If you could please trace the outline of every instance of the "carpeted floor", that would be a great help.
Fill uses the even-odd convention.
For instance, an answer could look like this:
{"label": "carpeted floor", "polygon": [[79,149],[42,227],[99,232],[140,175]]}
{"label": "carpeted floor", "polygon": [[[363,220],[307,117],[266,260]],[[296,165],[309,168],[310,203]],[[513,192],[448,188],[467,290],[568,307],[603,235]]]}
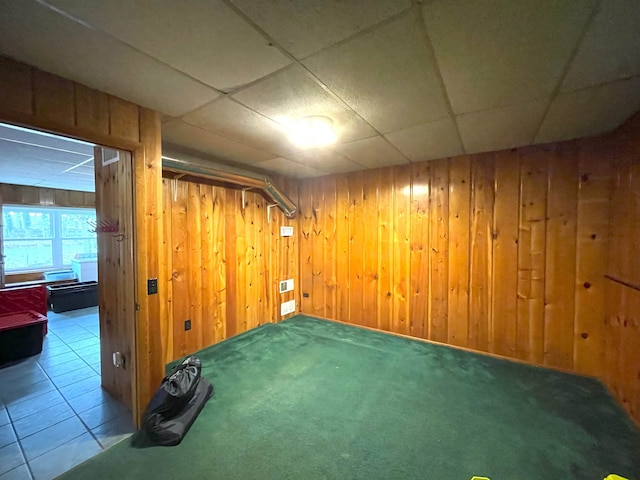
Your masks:
{"label": "carpeted floor", "polygon": [[63,476],[64,480],[139,479],[408,479],[469,480],[474,474],[496,480],[540,480],[603,479],[609,472],[640,480],[640,432],[600,383],[595,380],[532,367],[299,315],[279,324],[267,324],[198,353],[203,363],[203,375],[214,384],[215,394],[179,447],[134,448],[127,439]]}

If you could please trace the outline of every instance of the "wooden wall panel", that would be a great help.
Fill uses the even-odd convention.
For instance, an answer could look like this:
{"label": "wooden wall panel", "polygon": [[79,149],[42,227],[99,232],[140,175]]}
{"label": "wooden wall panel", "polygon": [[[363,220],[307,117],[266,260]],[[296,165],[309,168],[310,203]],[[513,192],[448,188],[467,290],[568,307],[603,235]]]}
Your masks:
{"label": "wooden wall panel", "polygon": [[74,86],[73,82],[40,70],[34,70],[33,75],[33,93],[34,111],[35,115],[43,120],[50,121],[60,124],[71,126],[75,125],[75,109]]}
{"label": "wooden wall panel", "polygon": [[379,277],[379,266],[378,247],[379,243],[378,218],[378,171],[364,171],[363,178],[363,233],[365,240],[363,246],[363,266],[362,270],[363,284],[363,325],[377,329],[378,323]]}
{"label": "wooden wall panel", "polygon": [[[575,306],[576,236],[577,232],[578,162],[569,162],[559,157],[556,147],[549,150],[549,172],[546,243],[547,244],[544,319],[544,363],[570,369],[573,365],[573,359]],[[570,144],[567,148],[570,157],[577,157],[578,153]]]}
{"label": "wooden wall panel", "polygon": [[[306,278],[311,267],[314,276],[326,277],[325,271],[349,263],[349,275],[337,275],[339,298],[347,297],[351,309],[336,308],[336,314],[326,316],[369,326],[370,306],[375,304],[380,328],[567,369],[574,368],[576,304],[586,305],[577,296],[584,280],[576,284],[577,274],[587,266],[584,257],[607,258],[597,251],[587,252],[581,240],[607,248],[607,201],[610,178],[608,162],[586,142],[565,143],[447,159],[412,165],[304,181],[299,191],[310,200],[300,202],[301,229],[306,243],[301,258],[301,277]],[[328,218],[314,198],[326,194],[326,185],[337,185],[336,238],[349,238],[349,248],[337,247],[339,261],[314,244],[327,242],[312,232],[324,229]],[[596,316],[601,315],[603,294],[595,287],[591,309]],[[320,315],[318,310],[303,302],[302,311]],[[373,273],[377,274],[377,289],[370,286]],[[393,297],[393,307],[385,307],[388,296]],[[595,270],[604,273],[603,264],[596,264]],[[368,233],[377,221],[377,231]]]}
{"label": "wooden wall panel", "polygon": [[311,192],[311,205],[312,217],[319,220],[314,222],[310,233],[312,249],[310,261],[312,274],[311,283],[311,308],[315,315],[322,316],[326,316],[326,285],[331,281],[330,276],[325,272],[326,262],[325,264],[324,253],[328,245],[326,236],[325,225],[327,218],[330,214],[326,209],[324,195],[324,186],[322,182],[317,182],[312,185]]}
{"label": "wooden wall panel", "polygon": [[[272,208],[267,220],[267,200],[255,191],[245,191],[243,208],[242,190],[212,184],[165,178],[163,182],[162,202],[165,218],[165,240],[163,256],[167,265],[167,276],[164,283],[168,291],[168,318],[173,327],[163,332],[164,362],[170,362],[267,322],[281,321],[280,302],[295,299],[295,293],[279,294],[278,282],[292,277],[297,290],[299,284],[296,237],[280,237],[280,225],[295,225],[293,220],[285,218],[280,210]],[[185,320],[191,320],[191,330],[185,331]],[[288,184],[284,190],[289,193],[293,187]]]}
{"label": "wooden wall panel", "polygon": [[337,313],[337,267],[336,263],[330,260],[337,257],[338,246],[336,239],[337,211],[336,184],[335,177],[325,177],[322,182],[322,188],[326,212],[323,239],[324,246],[323,251],[323,263],[326,270],[324,276],[325,282],[324,305],[324,316],[334,318]]}
{"label": "wooden wall panel", "polygon": [[602,328],[605,297],[605,280],[602,274],[606,272],[609,251],[611,247],[609,232],[610,201],[612,185],[611,165],[608,155],[608,148],[596,139],[579,145],[579,177],[578,210],[575,298],[576,320],[574,331],[574,367],[576,371],[590,375],[601,375],[603,348]]}
{"label": "wooden wall panel", "polygon": [[[412,327],[410,313],[410,236],[411,204],[410,200],[411,184],[410,168],[393,168],[393,182],[394,197],[393,206],[394,225],[393,260],[393,315],[391,323],[396,326],[394,331],[405,334],[410,334]],[[369,298],[363,298],[363,302],[369,302]]]}
{"label": "wooden wall panel", "polygon": [[[98,262],[101,374],[102,386],[113,396],[126,405],[131,405],[134,385],[131,381],[131,371],[135,364],[135,290],[130,287],[133,282],[134,275],[133,184],[133,166],[130,153],[125,152],[117,162],[104,165],[102,147],[95,147],[96,214],[98,222],[106,221],[118,223],[118,235],[104,234],[97,233],[99,258]],[[124,363],[118,368],[114,368],[112,358],[113,352],[121,352]]]}
{"label": "wooden wall panel", "polygon": [[[337,302],[335,318],[350,318],[350,305],[349,301],[350,287],[350,274],[349,249],[351,232],[349,211],[350,199],[347,176],[339,176],[335,178],[336,190],[336,220],[334,240],[336,244],[335,266],[336,276],[336,296]],[[300,198],[298,219],[303,222],[307,215],[302,205],[302,198],[306,183],[302,182],[300,190]],[[301,267],[306,260],[301,248],[300,263],[300,279],[305,278],[307,268]],[[301,311],[309,312],[305,307],[305,297],[301,303]],[[309,290],[302,289],[302,292],[309,292]],[[382,221],[380,228],[384,228]]]}
{"label": "wooden wall panel", "polygon": [[[633,295],[625,290],[608,295],[605,273],[626,284],[628,289],[640,288],[640,115],[622,129],[604,137],[460,157],[302,181],[301,186],[300,221],[304,246],[300,260],[300,276],[327,282],[328,271],[336,271],[336,308],[332,311],[326,297],[324,315],[309,302],[302,302],[302,312],[483,351],[546,366],[602,377],[637,419],[638,374],[636,366],[638,322]],[[314,201],[332,189],[335,184],[336,221],[315,205]],[[328,220],[335,229],[335,247],[329,238],[306,233],[326,227]],[[367,235],[376,221],[378,230]],[[371,320],[375,306],[376,322]]]}
{"label": "wooden wall panel", "polygon": [[429,290],[430,294],[429,329],[428,339],[446,343],[448,339],[448,315],[449,271],[448,267],[449,257],[449,164],[449,160],[439,160],[431,162],[431,196],[429,218],[430,216],[430,242],[429,246],[430,262]]}
{"label": "wooden wall panel", "polygon": [[543,358],[544,316],[545,245],[547,178],[547,159],[544,151],[537,149],[523,149],[521,156],[520,187],[520,198],[518,256],[517,323],[516,327],[518,358],[540,364]]}
{"label": "wooden wall panel", "polygon": [[[393,316],[393,274],[394,216],[391,208],[383,208],[378,211],[378,276],[377,328],[386,331],[391,331],[391,320]],[[393,176],[393,167],[378,169],[378,204],[387,206],[392,205],[394,193],[392,182],[387,181]],[[349,220],[346,210],[345,215],[337,226],[337,237],[341,238],[343,234],[339,229],[343,228],[348,234],[349,230]],[[422,325],[423,331],[426,324],[426,310],[421,316],[416,318]],[[343,202],[341,198],[342,190],[337,190],[337,200],[339,204]],[[337,318],[348,318],[348,312],[339,312]],[[339,282],[337,287],[340,291],[344,291]],[[338,185],[343,185],[339,177],[337,181]],[[340,259],[336,268],[340,269]],[[347,313],[347,317],[343,317],[343,313]],[[343,278],[337,274],[338,279]]]}
{"label": "wooden wall panel", "polygon": [[[365,232],[365,227],[363,223],[363,181],[362,172],[355,172],[347,175],[348,186],[349,190],[349,213],[350,227],[349,250],[348,257],[344,260],[349,262],[350,281],[349,282],[349,304],[350,318],[351,322],[360,325],[364,325],[364,304],[363,289],[364,263],[363,256],[366,245]],[[317,217],[313,217],[314,223],[323,219],[317,219]]]}
{"label": "wooden wall panel", "polygon": [[640,425],[640,291],[607,279],[605,287],[607,302],[606,316],[603,325],[604,344],[606,348],[600,358],[602,362],[602,377],[613,393],[636,422]]}
{"label": "wooden wall panel", "polygon": [[[43,130],[80,139],[101,145],[130,151],[133,155],[134,198],[135,212],[133,220],[136,241],[134,259],[137,276],[135,285],[118,286],[122,291],[135,292],[136,311],[127,309],[127,314],[116,317],[116,321],[126,326],[137,326],[135,333],[135,353],[129,358],[130,378],[120,380],[131,382],[132,404],[136,421],[138,412],[143,410],[164,373],[163,354],[160,334],[165,317],[161,315],[165,302],[165,292],[161,290],[155,295],[146,295],[146,278],[158,278],[163,268],[159,262],[162,240],[161,192],[160,137],[160,118],[158,113],[123,101],[56,76],[6,58],[0,58],[0,121]],[[105,106],[112,103],[128,105],[123,115],[114,114]],[[102,276],[110,268],[118,268],[106,262],[99,252],[99,269]],[[113,203],[122,199],[105,198],[104,201]],[[79,202],[79,195],[72,195],[72,202]],[[131,337],[122,342],[134,342]],[[104,129],[107,124],[111,130]]]}
{"label": "wooden wall panel", "polygon": [[[411,232],[410,248],[411,264],[410,288],[411,300],[410,306],[411,316],[411,335],[421,338],[427,338],[429,330],[429,284],[424,280],[429,278],[429,260],[430,256],[429,243],[429,211],[430,167],[429,163],[424,162],[412,165],[411,206],[411,216],[410,220]],[[386,287],[381,289],[381,293],[388,291],[388,269],[381,268],[379,282]],[[385,259],[389,251],[388,247],[379,250],[379,260],[382,266],[386,264]],[[381,205],[387,204],[389,200],[381,197]],[[379,212],[380,218],[384,216],[385,208]],[[381,194],[390,190],[380,187]],[[384,323],[383,319],[379,318],[379,323]],[[390,239],[386,238],[384,242],[389,243]],[[386,313],[379,311],[379,315]],[[387,177],[382,175],[381,180]],[[380,295],[382,300],[385,295]]]}
{"label": "wooden wall panel", "polygon": [[[587,339],[583,339],[582,355],[579,366],[585,369],[592,367],[587,355],[590,348],[600,362],[599,374],[632,417],[640,426],[640,115],[636,115],[604,142],[591,142],[591,149],[585,152],[582,163],[591,175],[582,179],[592,189],[599,191],[600,202],[583,205],[593,217],[592,229],[586,229],[582,238],[584,255],[600,255],[588,262],[585,274],[585,281],[591,282],[593,275],[586,275],[606,261],[606,280],[598,278],[595,284],[588,289],[578,289],[586,296],[595,288],[605,288],[604,300],[606,315],[597,332],[600,337],[593,338],[594,316],[587,311],[586,318],[592,328]],[[601,231],[606,230],[604,198],[607,194],[602,184],[602,178],[608,176],[608,169],[612,169],[609,211],[608,233],[611,240],[606,253],[602,247]],[[596,162],[594,157],[606,155],[611,162]],[[585,302],[585,310],[592,305]],[[598,347],[592,344],[598,340]],[[601,154],[593,154],[593,149]]]}
{"label": "wooden wall panel", "polygon": [[449,325],[447,343],[454,345],[466,347],[469,345],[470,323],[469,319],[470,281],[470,236],[472,232],[470,227],[471,187],[471,165],[469,156],[452,159],[450,168],[449,189],[449,204],[448,227],[449,236],[448,289],[448,297],[447,301]]}
{"label": "wooden wall panel", "polygon": [[311,188],[311,182],[307,181],[303,181],[300,187],[300,191],[298,209],[298,223],[300,243],[299,249],[300,253],[300,264],[305,266],[300,271],[300,291],[303,292],[301,303],[301,310],[308,312],[314,312],[311,294],[313,290],[313,285],[312,250],[314,241],[313,234],[313,216]]}
{"label": "wooden wall panel", "polygon": [[493,254],[492,315],[491,344],[493,353],[513,358],[516,358],[516,337],[518,262],[518,232],[520,200],[520,156],[511,151],[496,152],[495,161],[493,228]]}
{"label": "wooden wall panel", "polygon": [[472,176],[471,181],[473,188],[471,201],[473,206],[471,217],[469,272],[470,283],[469,290],[469,311],[468,346],[473,349],[483,351],[491,351],[490,347],[492,322],[492,288],[493,280],[492,276],[493,230],[494,184],[494,157],[491,153],[479,156],[472,166]]}
{"label": "wooden wall panel", "polygon": [[4,117],[8,120],[15,114],[27,116],[33,116],[33,88],[32,86],[34,69],[24,64],[19,63],[4,57],[0,57],[0,71],[3,73],[0,76],[0,104],[4,113]]}
{"label": "wooden wall panel", "polygon": [[73,207],[95,207],[96,203],[95,198],[95,193],[28,186],[5,184],[0,183],[0,191],[4,204],[42,206]]}

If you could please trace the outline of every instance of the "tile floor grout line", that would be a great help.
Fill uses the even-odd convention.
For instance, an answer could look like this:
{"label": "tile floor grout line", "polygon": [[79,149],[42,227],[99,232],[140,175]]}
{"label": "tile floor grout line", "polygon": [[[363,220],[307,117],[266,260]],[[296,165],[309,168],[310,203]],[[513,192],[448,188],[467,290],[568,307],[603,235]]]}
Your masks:
{"label": "tile floor grout line", "polygon": [[[70,400],[63,393],[60,388],[52,379],[56,377],[50,375],[45,366],[40,364],[40,357],[33,362],[32,367],[28,367],[30,372],[39,368],[46,378],[41,381],[47,381],[53,386],[53,390],[41,394],[23,401],[31,400],[55,391],[59,394],[63,401],[60,403],[65,403],[73,413],[71,416],[28,435],[21,439],[15,427],[15,423],[19,420],[14,421],[8,407],[3,397],[2,401],[2,405],[5,410],[15,438],[15,442],[20,450],[24,463],[9,471],[12,471],[25,465],[32,480],[35,478],[30,462],[52,451],[65,445],[68,441],[42,453],[32,459],[27,459],[26,451],[23,447],[22,442],[23,440],[74,417],[76,417],[82,424],[86,431],[68,440],[73,440],[87,433],[88,433],[102,451],[107,450],[96,436],[93,431],[80,416],[80,413],[76,412],[75,408],[71,405]],[[79,359],[93,371],[96,373],[96,376],[101,377],[101,373],[96,372],[96,371],[89,362],[62,338],[62,336],[58,335],[54,326],[49,332],[62,342],[71,351],[48,357],[51,358],[67,353],[73,352],[77,358]],[[100,336],[95,334],[80,324],[74,319],[73,321],[74,325],[88,332],[92,336],[86,340],[89,340],[97,337],[99,343]],[[96,429],[110,421],[117,419],[119,416],[107,420],[94,427]],[[81,379],[68,385],[63,386],[66,387],[78,383],[85,379]],[[66,362],[57,365],[62,365],[76,361],[77,359],[73,359]],[[26,418],[32,415],[36,415],[39,413],[37,412],[21,418]],[[34,383],[25,386],[27,387],[41,382],[34,382]],[[98,406],[107,402],[102,402],[96,406]],[[102,389],[102,385],[98,388]],[[21,403],[20,401],[15,404]],[[95,408],[95,406],[90,408]]]}
{"label": "tile floor grout line", "polygon": [[[55,390],[56,390],[73,413],[71,417],[66,418],[49,426],[44,429],[38,431],[24,437],[27,438],[43,431],[58,424],[75,416],[82,424],[86,430],[86,431],[77,436],[76,436],[69,440],[73,440],[86,433],[89,433],[90,435],[98,445],[103,452],[105,449],[89,427],[85,422],[80,416],[80,413],[76,411],[67,398],[60,389],[63,387],[58,387],[52,379],[56,377],[51,377],[49,373],[45,369],[42,365],[40,365],[38,360],[36,360],[36,364],[43,372],[47,378],[49,382],[53,385]],[[45,454],[50,452],[60,447],[64,444],[58,446],[44,452],[30,460],[28,460],[25,452],[22,446],[21,440],[18,436],[17,432],[13,423],[11,420],[11,424],[18,444],[32,479],[35,478],[31,469],[30,462],[40,457]],[[55,329],[52,329],[52,333],[62,341],[66,346],[70,348],[73,353],[88,366],[91,368],[91,365],[80,355],[71,347],[67,344],[63,338],[55,333]],[[65,386],[73,385],[80,382],[84,380],[82,379]],[[68,362],[64,362],[60,365],[76,361],[75,359]],[[107,422],[103,422],[103,423],[97,426],[96,425],[96,429],[99,426]],[[96,375],[101,377],[100,373]],[[9,413],[8,408],[6,413]],[[90,331],[90,333],[95,337]],[[45,395],[46,393],[42,394]]]}

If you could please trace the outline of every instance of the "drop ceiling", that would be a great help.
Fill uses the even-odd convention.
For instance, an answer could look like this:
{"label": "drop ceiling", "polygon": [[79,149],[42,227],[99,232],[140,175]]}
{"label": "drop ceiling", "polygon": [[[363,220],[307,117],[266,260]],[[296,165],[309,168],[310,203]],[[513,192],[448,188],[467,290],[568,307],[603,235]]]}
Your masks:
{"label": "drop ceiling", "polygon": [[[80,0],[0,0],[0,53],[163,113],[163,143],[166,149],[199,152],[231,163],[299,178],[366,169],[593,135],[611,131],[640,109],[640,11],[637,0],[352,0],[346,1],[326,0],[111,0],[105,3]],[[288,121],[315,114],[331,116],[338,130],[339,142],[331,147],[304,150],[290,143],[282,126]]]}
{"label": "drop ceiling", "polygon": [[23,128],[0,124],[0,183],[90,192],[94,192],[94,146],[88,143]]}

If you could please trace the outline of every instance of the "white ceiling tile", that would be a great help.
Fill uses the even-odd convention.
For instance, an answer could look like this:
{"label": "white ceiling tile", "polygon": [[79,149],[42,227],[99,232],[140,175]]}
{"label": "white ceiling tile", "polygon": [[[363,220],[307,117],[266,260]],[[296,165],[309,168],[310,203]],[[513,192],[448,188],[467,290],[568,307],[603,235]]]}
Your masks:
{"label": "white ceiling tile", "polygon": [[59,168],[65,169],[91,158],[84,154],[81,154],[53,149],[31,144],[19,143],[8,140],[0,139],[0,162],[9,163],[19,163],[25,161],[44,161],[57,164]]}
{"label": "white ceiling tile", "polygon": [[45,70],[164,113],[178,116],[210,101],[219,95],[216,91],[117,41],[105,34],[81,25],[31,0],[14,1],[10,0],[0,0],[0,53],[20,60]]}
{"label": "white ceiling tile", "polygon": [[412,161],[416,162],[453,156],[463,153],[455,123],[450,117],[446,119],[437,121],[386,134],[385,137]]}
{"label": "white ceiling tile", "polygon": [[408,159],[401,153],[380,136],[376,136],[370,138],[359,140],[353,142],[337,145],[332,149],[353,161],[367,168],[375,168],[392,165],[399,165],[408,163]]}
{"label": "white ceiling tile", "polygon": [[14,185],[22,185],[33,186],[43,181],[38,177],[32,175],[28,175],[23,171],[21,172],[11,173],[3,171],[0,174],[0,183]]}
{"label": "white ceiling tile", "polygon": [[72,165],[55,162],[46,161],[46,159],[32,158],[4,158],[0,159],[0,167],[2,170],[3,174],[8,174],[28,172],[36,176],[56,175],[61,173]]}
{"label": "white ceiling tile", "polygon": [[0,124],[0,138],[17,142],[27,145],[38,145],[49,149],[82,154],[93,157],[93,144],[48,133],[5,124]]}
{"label": "white ceiling tile", "polygon": [[190,125],[179,120],[175,120],[162,126],[163,142],[175,145],[181,145],[193,150],[197,150],[217,157],[221,159],[240,163],[249,164],[276,157],[271,153],[262,151],[227,138],[220,136],[198,127]]}
{"label": "white ceiling tile", "polygon": [[414,15],[410,13],[394,21],[308,58],[303,62],[325,84],[381,133],[393,131],[446,117],[448,113],[446,102],[442,93],[437,75]]}
{"label": "white ceiling tile", "polygon": [[284,155],[299,150],[290,142],[281,126],[273,121],[228,98],[221,98],[208,105],[182,117],[183,121],[206,129],[248,145],[264,150],[273,152],[279,155]]}
{"label": "white ceiling tile", "polygon": [[445,2],[429,2],[423,7],[424,17],[452,106],[456,114],[476,111],[548,97],[557,85],[572,51],[577,43],[596,2],[595,0],[479,0],[471,2],[464,0],[453,0]]}
{"label": "white ceiling tile", "polygon": [[230,0],[281,45],[296,57],[302,58],[353,35],[358,32],[382,21],[410,7],[410,0],[387,0],[383,1],[359,0],[340,1],[332,0],[307,0],[299,2],[288,0]]}
{"label": "white ceiling tile", "polygon": [[84,0],[46,0],[51,4],[97,28],[102,30],[148,54],[207,84],[224,91],[249,83],[289,64],[290,60],[247,23],[221,0],[189,0],[177,5],[175,0],[111,0],[107,2],[88,2]]}
{"label": "white ceiling tile", "polygon": [[254,167],[296,178],[306,178],[326,175],[327,173],[311,167],[280,157],[261,162],[258,162],[252,165]]}
{"label": "white ceiling tile", "polygon": [[640,110],[640,76],[633,79],[563,94],[555,98],[535,139],[535,143],[543,143],[586,136],[601,134],[612,130],[621,124],[634,113]]}
{"label": "white ceiling tile", "polygon": [[375,130],[358,116],[348,107],[328,93],[313,80],[302,67],[296,65],[273,75],[251,87],[233,95],[234,99],[283,125],[308,115],[324,115],[332,118],[339,137],[338,142],[350,141],[375,135]]}
{"label": "white ceiling tile", "polygon": [[353,171],[362,170],[362,166],[350,160],[336,152],[325,147],[306,151],[287,156],[287,158],[294,161],[331,174],[338,173],[344,173]]}
{"label": "white ceiling tile", "polygon": [[531,144],[548,105],[548,100],[541,100],[489,110],[460,115],[456,119],[466,154],[506,149]]}
{"label": "white ceiling tile", "polygon": [[640,5],[638,0],[607,0],[602,5],[580,46],[579,52],[572,63],[563,83],[562,90],[566,91],[599,84],[640,74]]}

